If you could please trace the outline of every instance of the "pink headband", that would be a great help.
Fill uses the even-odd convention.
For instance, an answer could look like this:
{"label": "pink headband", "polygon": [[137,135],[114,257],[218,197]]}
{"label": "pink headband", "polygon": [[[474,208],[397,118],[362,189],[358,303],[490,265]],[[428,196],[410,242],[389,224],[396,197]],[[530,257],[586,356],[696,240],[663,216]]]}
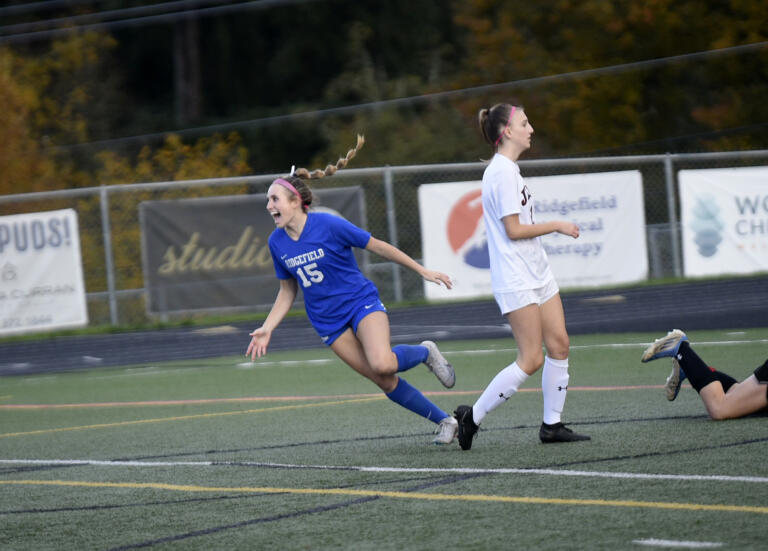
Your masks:
{"label": "pink headband", "polygon": [[278,178],[273,181],[273,184],[277,184],[281,185],[287,189],[292,192],[301,200],[301,196],[293,184],[292,184],[287,180],[282,178]]}
{"label": "pink headband", "polygon": [[507,128],[509,128],[512,118],[515,112],[516,108],[515,106],[512,106],[508,120],[502,132],[501,132],[499,136],[494,143],[494,146],[497,146],[501,140],[503,135]]}

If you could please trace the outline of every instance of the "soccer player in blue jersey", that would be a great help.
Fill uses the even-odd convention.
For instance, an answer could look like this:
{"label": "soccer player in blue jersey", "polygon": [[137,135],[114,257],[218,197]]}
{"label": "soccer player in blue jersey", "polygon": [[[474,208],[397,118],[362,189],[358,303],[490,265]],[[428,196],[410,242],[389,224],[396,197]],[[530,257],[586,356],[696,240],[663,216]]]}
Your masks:
{"label": "soccer player in blue jersey", "polygon": [[457,421],[433,403],[397,374],[424,362],[444,386],[450,388],[455,384],[455,372],[432,341],[425,341],[418,345],[397,345],[391,348],[389,320],[375,285],[361,273],[353,253],[353,247],[362,248],[413,270],[427,280],[451,288],[452,282],[446,274],[425,268],[402,251],[338,216],[308,210],[314,197],[305,180],[330,175],[346,165],[363,145],[363,139],[359,135],[356,147],[324,170],[309,171],[300,168],[287,177],[276,179],[269,187],[267,209],[277,225],[268,242],[280,288],[275,301],[263,325],[250,334],[252,338],[246,353],[252,360],[265,354],[273,331],[292,307],[300,284],[302,288],[307,316],[323,342],[353,369],[379,386],[389,399],[437,424],[436,444],[448,444],[455,438],[458,428]]}

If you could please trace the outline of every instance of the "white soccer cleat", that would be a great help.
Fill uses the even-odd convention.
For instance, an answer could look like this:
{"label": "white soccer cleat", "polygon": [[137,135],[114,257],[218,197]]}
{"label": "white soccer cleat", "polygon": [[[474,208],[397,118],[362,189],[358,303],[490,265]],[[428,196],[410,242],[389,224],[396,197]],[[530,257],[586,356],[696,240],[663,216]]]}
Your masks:
{"label": "white soccer cleat", "polygon": [[432,371],[441,383],[447,388],[452,388],[455,384],[455,372],[452,366],[444,357],[440,352],[436,344],[431,341],[424,341],[420,344],[429,350],[429,355],[425,362],[430,371]]}
{"label": "white soccer cleat", "polygon": [[647,347],[641,358],[641,362],[647,362],[664,357],[675,357],[679,349],[680,345],[683,341],[689,341],[684,332],[678,329],[674,329],[665,336],[655,340],[652,344]]}
{"label": "white soccer cleat", "polygon": [[448,416],[439,423],[436,432],[439,434],[434,438],[433,443],[439,445],[450,444],[456,436],[458,432],[458,422],[454,417]]}
{"label": "white soccer cleat", "polygon": [[665,384],[665,388],[666,396],[668,401],[674,401],[676,398],[680,390],[682,382],[685,380],[686,376],[685,372],[681,368],[677,359],[673,359],[673,368]]}

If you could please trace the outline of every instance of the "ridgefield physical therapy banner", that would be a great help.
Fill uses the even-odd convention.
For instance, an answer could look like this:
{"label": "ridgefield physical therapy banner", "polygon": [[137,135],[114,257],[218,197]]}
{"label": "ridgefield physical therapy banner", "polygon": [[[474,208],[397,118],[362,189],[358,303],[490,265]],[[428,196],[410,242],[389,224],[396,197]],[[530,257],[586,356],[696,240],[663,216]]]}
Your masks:
{"label": "ridgefield physical therapy banner", "polygon": [[[266,210],[267,194],[256,194],[206,198],[142,202],[140,207],[144,277],[149,312],[162,312],[241,307],[270,304],[274,301],[278,287],[268,246],[268,237],[275,228],[274,221]],[[361,227],[366,226],[363,190],[359,186],[314,191],[317,205],[313,210],[332,212]]]}
{"label": "ridgefield physical therapy banner", "polygon": [[78,219],[75,209],[60,210],[0,217],[0,334],[16,334],[87,325],[88,320],[78,228]]}
{"label": "ridgefield physical therapy banner", "polygon": [[685,276],[701,276],[768,271],[768,166],[725,169],[685,170],[678,173],[680,197],[684,270]]}
{"label": "ridgefield physical therapy banner", "polygon": [[[535,202],[534,221],[541,222],[562,219],[574,222],[580,226],[580,237],[576,239],[559,234],[550,234],[542,238],[553,271],[560,287],[590,287],[637,281],[647,279],[648,271],[642,180],[639,171],[616,172],[525,178]],[[481,182],[469,182],[421,185],[419,189],[419,199],[424,258],[427,267],[445,272],[453,277],[455,285],[451,292],[425,281],[425,292],[428,299],[460,298],[492,294],[487,241],[482,215]]]}

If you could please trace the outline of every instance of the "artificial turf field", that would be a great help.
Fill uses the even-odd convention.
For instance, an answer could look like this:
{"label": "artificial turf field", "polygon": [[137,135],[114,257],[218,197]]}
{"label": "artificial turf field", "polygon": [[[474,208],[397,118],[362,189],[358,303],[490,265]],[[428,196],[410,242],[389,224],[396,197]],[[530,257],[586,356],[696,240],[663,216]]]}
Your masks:
{"label": "artificial turf field", "polygon": [[[537,440],[542,408],[539,374],[532,376],[515,396],[487,417],[471,451],[431,444],[434,425],[390,402],[369,382],[345,367],[327,348],[273,353],[252,364],[240,356],[187,362],[0,378],[0,549],[116,549],[603,549],[692,548],[765,549],[768,520],[768,417],[760,416],[717,422],[709,420],[696,393],[686,383],[676,402],[667,402],[661,389],[670,367],[668,359],[641,365],[639,358],[646,344],[662,334],[634,334],[572,336],[571,379],[564,421],[592,438],[590,442],[544,445]],[[496,372],[515,358],[513,339],[438,343],[457,371],[457,386],[447,392],[423,365],[403,375],[448,412],[475,399]],[[688,332],[697,351],[709,363],[741,380],[768,357],[768,329]]]}

